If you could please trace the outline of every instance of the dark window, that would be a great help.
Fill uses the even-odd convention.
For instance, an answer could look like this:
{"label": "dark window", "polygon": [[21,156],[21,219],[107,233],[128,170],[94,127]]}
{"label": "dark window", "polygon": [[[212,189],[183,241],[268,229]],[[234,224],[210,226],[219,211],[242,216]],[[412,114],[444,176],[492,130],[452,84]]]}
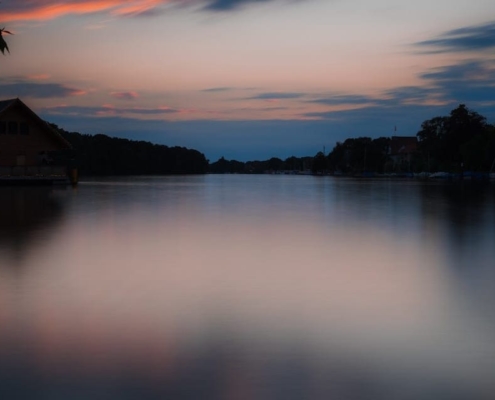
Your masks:
{"label": "dark window", "polygon": [[18,132],[18,125],[16,121],[9,121],[8,124],[8,133],[11,134],[17,134]]}
{"label": "dark window", "polygon": [[24,122],[21,122],[19,126],[19,130],[21,135],[28,135],[29,133],[29,127],[28,123]]}
{"label": "dark window", "polygon": [[7,132],[7,125],[5,121],[0,121],[0,134],[6,134]]}

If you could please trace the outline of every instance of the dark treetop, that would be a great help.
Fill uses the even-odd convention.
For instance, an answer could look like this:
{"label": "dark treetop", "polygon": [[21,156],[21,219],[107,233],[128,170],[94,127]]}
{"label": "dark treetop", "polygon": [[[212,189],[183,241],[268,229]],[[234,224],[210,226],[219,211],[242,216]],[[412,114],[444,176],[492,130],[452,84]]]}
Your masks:
{"label": "dark treetop", "polygon": [[111,137],[101,134],[94,135],[82,134],[75,132],[68,132],[54,125],[50,124],[59,131],[62,135],[73,147],[72,154],[66,155],[74,159],[74,163],[78,168],[81,175],[143,175],[154,174],[158,175],[175,174],[201,174],[207,172],[208,162],[203,154],[196,150],[179,147],[170,147],[143,141],[137,141]]}

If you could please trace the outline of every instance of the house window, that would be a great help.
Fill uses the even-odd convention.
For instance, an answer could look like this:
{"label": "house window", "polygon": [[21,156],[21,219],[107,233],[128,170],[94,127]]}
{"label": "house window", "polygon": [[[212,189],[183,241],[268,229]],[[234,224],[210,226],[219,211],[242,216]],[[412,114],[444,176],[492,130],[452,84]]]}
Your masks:
{"label": "house window", "polygon": [[11,134],[17,134],[18,132],[18,125],[16,121],[9,121],[8,124],[8,133]]}
{"label": "house window", "polygon": [[0,121],[0,134],[6,134],[7,132],[7,123],[4,121]]}
{"label": "house window", "polygon": [[29,133],[29,127],[28,123],[24,122],[21,122],[19,125],[19,133],[22,135],[28,135]]}

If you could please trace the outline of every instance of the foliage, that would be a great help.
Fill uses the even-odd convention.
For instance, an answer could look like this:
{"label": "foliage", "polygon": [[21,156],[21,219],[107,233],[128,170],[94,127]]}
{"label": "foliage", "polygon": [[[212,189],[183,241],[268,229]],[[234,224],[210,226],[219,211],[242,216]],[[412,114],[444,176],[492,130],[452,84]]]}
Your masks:
{"label": "foliage", "polygon": [[5,50],[10,53],[10,51],[6,42],[3,37],[3,34],[13,34],[9,31],[5,30],[5,28],[0,28],[0,52],[1,50],[2,54],[5,54]]}
{"label": "foliage", "polygon": [[322,153],[321,151],[317,153],[313,159],[312,167],[311,169],[314,174],[317,174],[326,172],[328,168],[328,161],[323,152]]}
{"label": "foliage", "polygon": [[419,142],[419,152],[423,163],[429,171],[441,170],[446,171],[460,171],[461,169],[477,171],[482,170],[488,170],[490,165],[490,159],[493,159],[493,148],[494,144],[493,129],[486,122],[486,118],[476,112],[469,109],[462,103],[456,109],[452,110],[449,116],[435,117],[422,123],[421,129],[417,134]]}
{"label": "foliage", "polygon": [[243,173],[245,169],[245,163],[241,162],[235,160],[229,161],[222,157],[214,163],[210,164],[209,168],[209,172],[214,173]]}
{"label": "foliage", "polygon": [[260,161],[252,161],[242,162],[235,160],[227,160],[223,157],[209,165],[209,173],[242,173],[251,174],[274,173],[289,172],[294,173],[308,169],[311,167],[312,157],[302,157],[300,158],[292,156],[283,161],[279,158],[273,157],[268,160]]}
{"label": "foliage", "polygon": [[207,172],[208,163],[203,154],[197,151],[181,147],[170,147],[143,141],[137,141],[111,137],[102,134],[92,135],[82,134],[75,132],[68,132],[52,124],[73,147],[73,157],[81,175],[121,175],[172,174],[199,174]]}
{"label": "foliage", "polygon": [[345,139],[344,143],[338,142],[332,151],[328,156],[328,163],[330,171],[337,171],[346,173],[377,172],[383,172],[384,167],[388,159],[388,155],[390,138],[382,137],[375,139],[367,137]]}

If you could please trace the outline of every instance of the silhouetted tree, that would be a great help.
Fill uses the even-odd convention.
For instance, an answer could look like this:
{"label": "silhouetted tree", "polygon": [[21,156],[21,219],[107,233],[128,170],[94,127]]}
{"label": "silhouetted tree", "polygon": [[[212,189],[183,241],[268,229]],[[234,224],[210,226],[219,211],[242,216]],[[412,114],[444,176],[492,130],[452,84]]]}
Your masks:
{"label": "silhouetted tree", "polygon": [[433,171],[437,170],[439,162],[443,162],[444,155],[442,154],[443,144],[447,136],[448,117],[435,117],[422,123],[421,128],[417,135],[419,141],[418,148],[423,157],[426,171]]}
{"label": "silhouetted tree", "polygon": [[280,171],[284,170],[284,160],[283,162],[280,158],[274,157],[273,157],[268,160],[268,169],[271,171]]}
{"label": "silhouetted tree", "polygon": [[5,54],[5,50],[10,53],[10,51],[6,42],[3,37],[4,34],[13,34],[9,31],[5,30],[5,28],[0,28],[0,52],[1,50],[2,54]]}
{"label": "silhouetted tree", "polygon": [[300,159],[294,156],[291,156],[284,161],[285,167],[285,169],[293,171],[299,171],[303,169],[302,163]]}
{"label": "silhouetted tree", "polygon": [[317,153],[313,159],[312,166],[311,170],[314,174],[323,173],[327,171],[328,170],[328,166],[327,159],[324,154],[321,151]]}
{"label": "silhouetted tree", "polygon": [[209,172],[214,173],[245,173],[245,163],[234,160],[230,160],[232,161],[227,160],[222,156],[219,160],[209,165]]}
{"label": "silhouetted tree", "polygon": [[495,127],[493,126],[487,125],[481,134],[476,135],[471,139],[467,141],[460,146],[460,151],[464,165],[464,170],[479,171],[489,171],[494,167],[495,157]]}
{"label": "silhouetted tree", "polygon": [[420,130],[417,134],[419,142],[419,150],[422,155],[424,163],[428,166],[428,170],[442,169],[447,170],[455,170],[460,168],[462,163],[465,167],[472,168],[477,164],[475,158],[481,156],[480,150],[483,143],[486,145],[490,140],[487,136],[487,127],[486,118],[477,113],[468,109],[464,104],[460,104],[456,109],[452,110],[448,117],[436,117],[423,122]]}

